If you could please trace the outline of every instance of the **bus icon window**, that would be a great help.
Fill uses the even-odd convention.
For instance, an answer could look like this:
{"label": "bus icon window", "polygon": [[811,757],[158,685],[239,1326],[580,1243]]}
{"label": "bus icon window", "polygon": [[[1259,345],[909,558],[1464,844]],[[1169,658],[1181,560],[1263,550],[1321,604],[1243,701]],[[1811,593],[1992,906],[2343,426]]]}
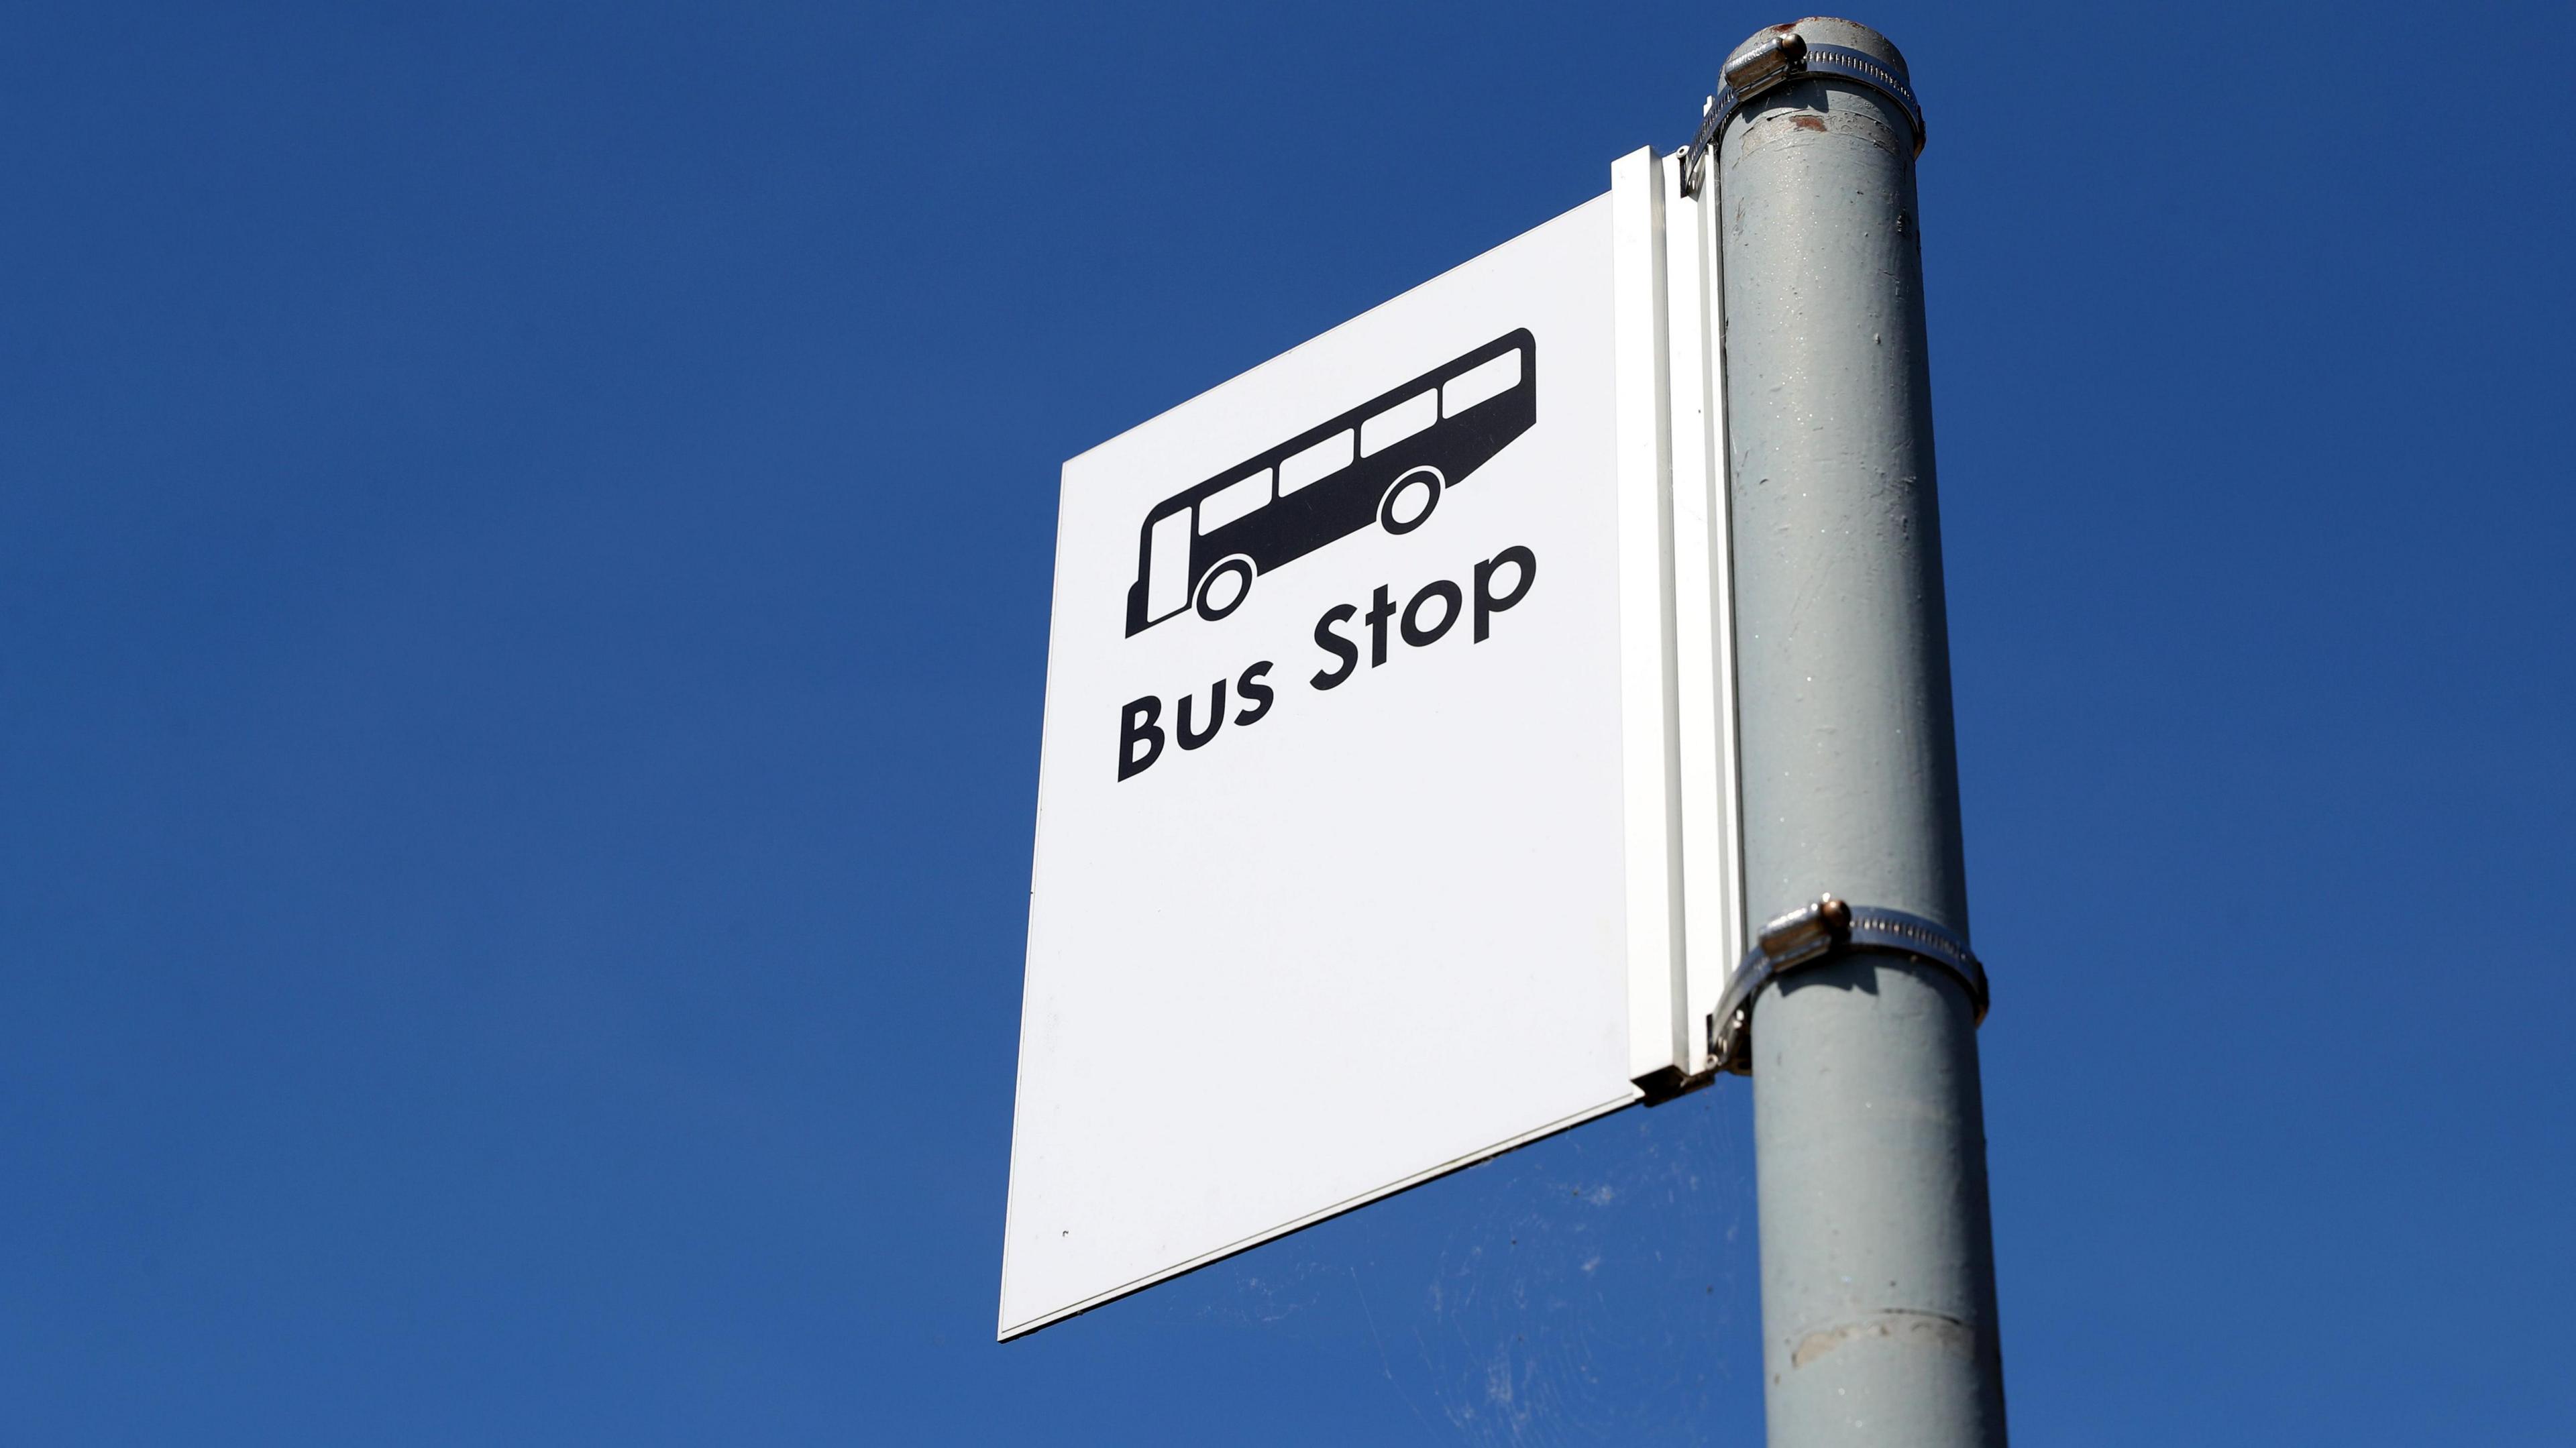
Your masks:
{"label": "bus icon window", "polygon": [[1360,432],[1360,453],[1364,456],[1373,456],[1398,442],[1422,432],[1436,423],[1439,416],[1437,393],[1425,391],[1363,422]]}
{"label": "bus icon window", "polygon": [[1442,388],[1445,415],[1454,417],[1486,401],[1509,392],[1519,384],[1521,377],[1521,354],[1516,351],[1500,355],[1447,381]]}
{"label": "bus icon window", "polygon": [[1354,460],[1352,434],[1345,429],[1282,460],[1280,467],[1280,492],[1284,494],[1297,491],[1346,467]]}
{"label": "bus icon window", "polygon": [[1210,621],[1226,617],[1248,597],[1256,577],[1376,522],[1394,535],[1410,532],[1427,521],[1443,496],[1535,423],[1535,341],[1529,330],[1515,330],[1152,506],[1140,531],[1138,572],[1128,597],[1126,632],[1130,636],[1191,608]]}
{"label": "bus icon window", "polygon": [[1220,528],[1249,515],[1270,503],[1273,497],[1270,469],[1265,468],[1201,500],[1199,506],[1199,526],[1202,531]]}

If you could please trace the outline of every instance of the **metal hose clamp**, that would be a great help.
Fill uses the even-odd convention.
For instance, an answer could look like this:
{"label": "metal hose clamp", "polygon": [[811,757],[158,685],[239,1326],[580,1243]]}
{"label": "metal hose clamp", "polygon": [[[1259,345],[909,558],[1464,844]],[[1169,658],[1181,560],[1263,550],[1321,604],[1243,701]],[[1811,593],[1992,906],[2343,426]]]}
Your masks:
{"label": "metal hose clamp", "polygon": [[1721,90],[1705,103],[1703,120],[1687,150],[1683,168],[1684,194],[1698,194],[1708,152],[1729,119],[1749,102],[1778,87],[1804,79],[1832,77],[1858,82],[1887,96],[1906,111],[1914,130],[1914,153],[1918,157],[1925,143],[1924,114],[1905,77],[1877,57],[1846,47],[1810,43],[1793,30],[1782,29],[1762,43],[1736,57],[1721,73]]}
{"label": "metal hose clamp", "polygon": [[1966,942],[1938,923],[1905,911],[1852,906],[1827,893],[1815,903],[1776,917],[1761,929],[1710,1020],[1711,1051],[1715,1068],[1741,1075],[1751,1075],[1751,1015],[1756,996],[1769,981],[1853,951],[1874,951],[1902,955],[1949,970],[1965,986],[1980,1024],[1987,1013],[1989,998],[1986,971]]}

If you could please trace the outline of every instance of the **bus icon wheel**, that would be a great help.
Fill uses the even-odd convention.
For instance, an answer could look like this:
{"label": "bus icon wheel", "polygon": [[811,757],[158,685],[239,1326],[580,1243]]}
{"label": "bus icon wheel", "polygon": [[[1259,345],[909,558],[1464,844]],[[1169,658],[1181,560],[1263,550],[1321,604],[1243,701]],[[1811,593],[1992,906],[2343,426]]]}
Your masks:
{"label": "bus icon wheel", "polygon": [[1412,469],[1397,479],[1382,498],[1378,511],[1379,520],[1388,533],[1400,535],[1414,530],[1427,520],[1436,507],[1444,486],[1441,474],[1434,468],[1424,466]]}
{"label": "bus icon wheel", "polygon": [[1239,554],[1219,560],[1201,577],[1195,591],[1195,608],[1201,617],[1211,622],[1229,616],[1248,596],[1255,572],[1251,559]]}

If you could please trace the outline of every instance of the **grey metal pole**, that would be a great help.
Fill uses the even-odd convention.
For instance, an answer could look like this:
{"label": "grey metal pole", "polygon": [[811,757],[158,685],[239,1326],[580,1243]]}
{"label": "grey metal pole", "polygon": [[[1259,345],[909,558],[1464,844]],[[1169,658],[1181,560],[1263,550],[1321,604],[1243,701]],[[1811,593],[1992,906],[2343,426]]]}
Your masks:
{"label": "grey metal pole", "polygon": [[[1718,130],[1704,172],[1720,200],[1747,915],[1760,922],[1831,895],[1853,906],[1907,912],[1967,939],[1914,167],[1921,132],[1900,52],[1877,32],[1843,19],[1813,18],[1759,32],[1729,56],[1728,79],[1758,92]],[[1973,996],[1957,974],[1898,952],[1845,949],[1773,978],[1750,1009],[1768,1429],[1774,1448],[1851,1444],[2001,1445],[2006,1439]],[[1845,75],[1817,73],[1834,56]],[[1871,84],[1873,63],[1895,83]]]}

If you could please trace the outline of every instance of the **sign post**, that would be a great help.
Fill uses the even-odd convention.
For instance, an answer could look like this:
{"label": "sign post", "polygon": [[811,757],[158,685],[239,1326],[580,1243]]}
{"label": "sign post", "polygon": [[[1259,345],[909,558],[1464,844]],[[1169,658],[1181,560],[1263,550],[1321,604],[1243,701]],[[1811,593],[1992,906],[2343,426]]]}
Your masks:
{"label": "sign post", "polygon": [[1740,982],[1753,1083],[1769,1441],[1787,1448],[1893,1443],[2002,1445],[2005,1429],[1976,1042],[1985,978],[1969,952],[1935,481],[1914,161],[1924,134],[1900,54],[1880,34],[1844,20],[1813,18],[1759,32],[1730,55],[1702,179],[1721,207],[1746,887],[1752,920],[1770,921]]}

